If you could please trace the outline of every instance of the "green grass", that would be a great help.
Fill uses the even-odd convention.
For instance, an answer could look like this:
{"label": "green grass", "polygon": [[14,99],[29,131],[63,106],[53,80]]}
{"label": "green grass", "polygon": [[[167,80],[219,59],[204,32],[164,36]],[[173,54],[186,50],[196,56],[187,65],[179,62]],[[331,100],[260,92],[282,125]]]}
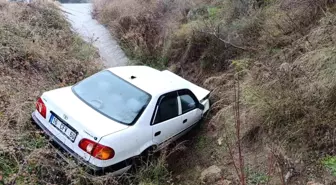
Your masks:
{"label": "green grass", "polygon": [[330,170],[331,174],[336,177],[336,156],[327,156],[329,157],[324,157],[326,158],[322,159],[322,163],[324,166],[325,167],[329,170]]}
{"label": "green grass", "polygon": [[15,161],[15,158],[11,155],[7,153],[1,153],[0,156],[0,172],[4,177],[5,178],[9,177],[9,176],[18,172],[18,165]]}
{"label": "green grass", "polygon": [[247,184],[252,185],[257,185],[266,184],[268,181],[270,177],[266,174],[264,172],[256,171],[248,167],[245,170],[245,172],[247,176]]}
{"label": "green grass", "polygon": [[248,175],[248,184],[255,185],[266,184],[269,178],[266,174],[262,173],[252,173],[252,175],[251,173],[249,177]]}
{"label": "green grass", "polygon": [[32,150],[42,148],[48,145],[48,140],[39,133],[31,133],[22,137],[20,142],[25,149]]}
{"label": "green grass", "polygon": [[220,13],[220,8],[216,7],[208,7],[207,10],[209,18],[210,19],[216,19],[217,18],[219,13]]}

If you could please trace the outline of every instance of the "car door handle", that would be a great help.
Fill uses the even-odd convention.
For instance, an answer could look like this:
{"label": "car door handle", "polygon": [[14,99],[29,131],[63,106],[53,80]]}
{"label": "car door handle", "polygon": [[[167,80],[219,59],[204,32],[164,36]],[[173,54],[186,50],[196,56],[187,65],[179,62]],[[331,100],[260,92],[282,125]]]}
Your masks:
{"label": "car door handle", "polygon": [[155,137],[161,134],[161,131],[159,131],[154,134]]}
{"label": "car door handle", "polygon": [[185,123],[189,120],[186,119],[182,121],[184,122],[182,123]]}

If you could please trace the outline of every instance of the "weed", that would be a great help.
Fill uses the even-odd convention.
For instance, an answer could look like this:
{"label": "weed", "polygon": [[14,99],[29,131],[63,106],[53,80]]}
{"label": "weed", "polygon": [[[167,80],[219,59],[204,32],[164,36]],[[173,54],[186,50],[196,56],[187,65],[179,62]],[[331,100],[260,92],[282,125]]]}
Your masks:
{"label": "weed", "polygon": [[209,19],[215,20],[214,19],[218,17],[218,12],[219,14],[220,10],[218,7],[209,7],[207,8]]}
{"label": "weed", "polygon": [[15,161],[15,158],[8,153],[1,153],[0,156],[0,171],[1,171],[4,178],[6,178],[12,174],[17,173],[18,171],[18,165]]}
{"label": "weed", "polygon": [[154,184],[152,185],[166,184],[170,179],[170,173],[167,168],[167,165],[164,159],[163,158],[159,158],[159,159],[152,161],[151,161],[145,165],[138,171],[136,173],[135,177],[140,184]]}
{"label": "weed", "polygon": [[254,185],[256,185],[267,184],[267,183],[269,179],[269,178],[265,173],[259,172],[248,171],[246,172],[247,174],[247,184]]}
{"label": "weed", "polygon": [[322,163],[325,167],[329,169],[334,176],[336,176],[336,156],[327,156],[329,157],[324,157],[326,158],[322,159]]}
{"label": "weed", "polygon": [[20,142],[25,149],[32,150],[46,147],[48,143],[48,140],[39,133],[31,133],[31,134],[24,136],[20,139]]}
{"label": "weed", "polygon": [[198,149],[202,149],[206,147],[208,142],[208,138],[205,136],[201,136],[197,138],[196,146]]}

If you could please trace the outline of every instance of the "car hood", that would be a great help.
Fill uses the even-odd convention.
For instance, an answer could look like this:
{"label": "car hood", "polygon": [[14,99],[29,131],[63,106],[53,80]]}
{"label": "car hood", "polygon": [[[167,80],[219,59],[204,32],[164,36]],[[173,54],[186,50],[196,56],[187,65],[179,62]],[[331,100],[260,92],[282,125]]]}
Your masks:
{"label": "car hood", "polygon": [[78,131],[83,132],[89,136],[93,138],[100,138],[106,135],[114,133],[125,129],[129,127],[129,126],[117,122],[103,115],[95,110],[89,106],[75,95],[72,91],[71,87],[67,87],[58,89],[47,92],[43,94],[43,98],[46,102],[48,110],[52,111],[60,117],[65,118],[64,120]]}

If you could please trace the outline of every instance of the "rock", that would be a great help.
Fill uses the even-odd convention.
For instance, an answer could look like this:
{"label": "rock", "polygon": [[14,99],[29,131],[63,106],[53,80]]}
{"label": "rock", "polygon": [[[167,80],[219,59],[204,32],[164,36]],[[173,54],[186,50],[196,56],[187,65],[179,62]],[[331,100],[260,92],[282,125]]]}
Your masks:
{"label": "rock", "polygon": [[217,142],[220,147],[222,144],[223,138],[221,137],[219,138],[218,138]]}
{"label": "rock", "polygon": [[221,180],[217,182],[216,185],[230,185],[233,183],[231,181],[227,180]]}
{"label": "rock", "polygon": [[167,69],[170,71],[174,73],[178,73],[180,71],[180,67],[178,66],[179,65],[173,64]]}
{"label": "rock", "polygon": [[203,182],[207,182],[211,183],[215,182],[221,178],[221,170],[218,166],[214,165],[212,166],[211,166],[203,171],[201,174],[200,180]]}
{"label": "rock", "polygon": [[291,65],[290,64],[285,62],[286,63],[282,63],[279,68],[281,71],[287,72],[291,70]]}
{"label": "rock", "polygon": [[306,184],[309,185],[325,185],[314,181],[310,181]]}
{"label": "rock", "polygon": [[285,178],[285,182],[288,182],[293,176],[293,171],[295,170],[291,169],[286,173]]}

